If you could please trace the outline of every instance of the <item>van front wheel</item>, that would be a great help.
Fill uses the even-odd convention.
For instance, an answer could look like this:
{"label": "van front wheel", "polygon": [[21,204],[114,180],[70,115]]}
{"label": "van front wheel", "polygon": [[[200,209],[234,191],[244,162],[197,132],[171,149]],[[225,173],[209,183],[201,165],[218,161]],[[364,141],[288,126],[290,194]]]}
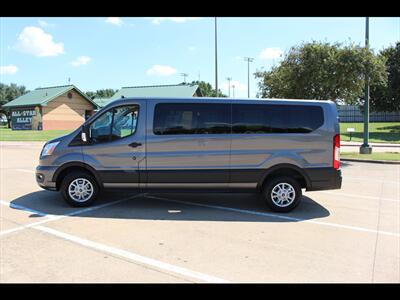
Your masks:
{"label": "van front wheel", "polygon": [[264,186],[263,192],[263,196],[265,200],[267,205],[274,211],[279,212],[288,212],[294,209],[299,203],[301,199],[302,195],[301,187],[298,181],[290,177],[282,176],[267,181]]}
{"label": "van front wheel", "polygon": [[61,192],[66,202],[72,206],[77,207],[82,207],[91,205],[97,197],[98,192],[98,188],[97,183],[94,177],[87,173],[83,172],[74,172],[67,175],[62,182],[61,187]]}

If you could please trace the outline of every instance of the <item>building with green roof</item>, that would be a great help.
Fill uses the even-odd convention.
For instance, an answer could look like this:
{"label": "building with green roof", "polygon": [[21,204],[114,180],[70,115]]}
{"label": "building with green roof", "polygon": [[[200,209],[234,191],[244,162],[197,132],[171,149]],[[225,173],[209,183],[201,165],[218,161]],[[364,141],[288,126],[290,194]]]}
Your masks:
{"label": "building with green roof", "polygon": [[176,85],[163,85],[145,86],[141,86],[123,87],[112,96],[111,98],[107,99],[103,98],[93,99],[94,102],[101,107],[104,106],[112,101],[123,98],[138,97],[173,97],[180,98],[197,97],[201,97],[202,95],[198,85],[184,84],[178,84]]}
{"label": "building with green roof", "polygon": [[96,103],[96,104],[99,108],[103,107],[107,104],[109,103],[111,98],[92,98],[92,101]]}
{"label": "building with green roof", "polygon": [[80,126],[85,120],[89,116],[98,108],[98,105],[94,102],[88,96],[73,85],[66,85],[64,86],[56,86],[52,87],[38,88],[13,100],[2,106],[2,107],[10,110],[11,114],[11,122],[13,130],[63,130],[74,129]]}

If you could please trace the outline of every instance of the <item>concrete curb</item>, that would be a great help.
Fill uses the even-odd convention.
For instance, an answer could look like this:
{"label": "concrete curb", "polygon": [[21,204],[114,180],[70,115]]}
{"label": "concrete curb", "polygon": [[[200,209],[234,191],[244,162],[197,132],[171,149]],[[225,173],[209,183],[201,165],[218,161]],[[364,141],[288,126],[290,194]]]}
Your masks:
{"label": "concrete curb", "polygon": [[393,164],[400,165],[400,161],[396,161],[378,160],[372,160],[362,159],[346,158],[342,158],[339,160],[343,161],[358,162],[372,163],[383,164]]}

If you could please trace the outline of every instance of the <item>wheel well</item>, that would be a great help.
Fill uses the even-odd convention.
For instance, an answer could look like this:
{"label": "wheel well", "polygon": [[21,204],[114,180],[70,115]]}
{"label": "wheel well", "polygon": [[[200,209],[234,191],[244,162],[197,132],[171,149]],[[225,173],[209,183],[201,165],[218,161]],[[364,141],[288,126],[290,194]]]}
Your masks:
{"label": "wheel well", "polygon": [[88,174],[92,176],[98,181],[95,175],[95,174],[86,168],[79,166],[70,166],[61,171],[58,175],[56,179],[56,189],[59,190],[61,186],[61,184],[66,175],[72,172],[77,171],[83,172]]}
{"label": "wheel well", "polygon": [[280,176],[288,176],[293,178],[298,181],[302,189],[307,187],[307,182],[305,178],[300,172],[295,170],[296,169],[286,167],[282,167],[275,170],[269,173],[268,174],[264,179],[261,186],[259,187],[262,187],[265,183],[266,182],[272,178]]}

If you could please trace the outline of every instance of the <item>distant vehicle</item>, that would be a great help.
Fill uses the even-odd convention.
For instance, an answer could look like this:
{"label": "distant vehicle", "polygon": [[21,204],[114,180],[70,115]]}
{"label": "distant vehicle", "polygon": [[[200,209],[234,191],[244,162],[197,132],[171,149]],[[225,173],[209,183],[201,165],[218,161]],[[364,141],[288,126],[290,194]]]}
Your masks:
{"label": "distant vehicle", "polygon": [[7,118],[4,114],[0,114],[0,126],[4,126],[8,124]]}
{"label": "distant vehicle", "polygon": [[67,202],[73,206],[88,206],[96,199],[101,189],[126,188],[150,192],[204,191],[213,192],[259,192],[272,211],[289,212],[298,205],[302,197],[302,189],[315,190],[340,189],[342,181],[339,154],[340,140],[337,110],[333,102],[325,101],[262,99],[192,98],[183,99],[167,98],[125,98],[110,103],[88,119],[82,127],[65,136],[54,139],[46,143],[40,155],[40,163],[36,171],[37,182],[42,188],[60,191]]}

